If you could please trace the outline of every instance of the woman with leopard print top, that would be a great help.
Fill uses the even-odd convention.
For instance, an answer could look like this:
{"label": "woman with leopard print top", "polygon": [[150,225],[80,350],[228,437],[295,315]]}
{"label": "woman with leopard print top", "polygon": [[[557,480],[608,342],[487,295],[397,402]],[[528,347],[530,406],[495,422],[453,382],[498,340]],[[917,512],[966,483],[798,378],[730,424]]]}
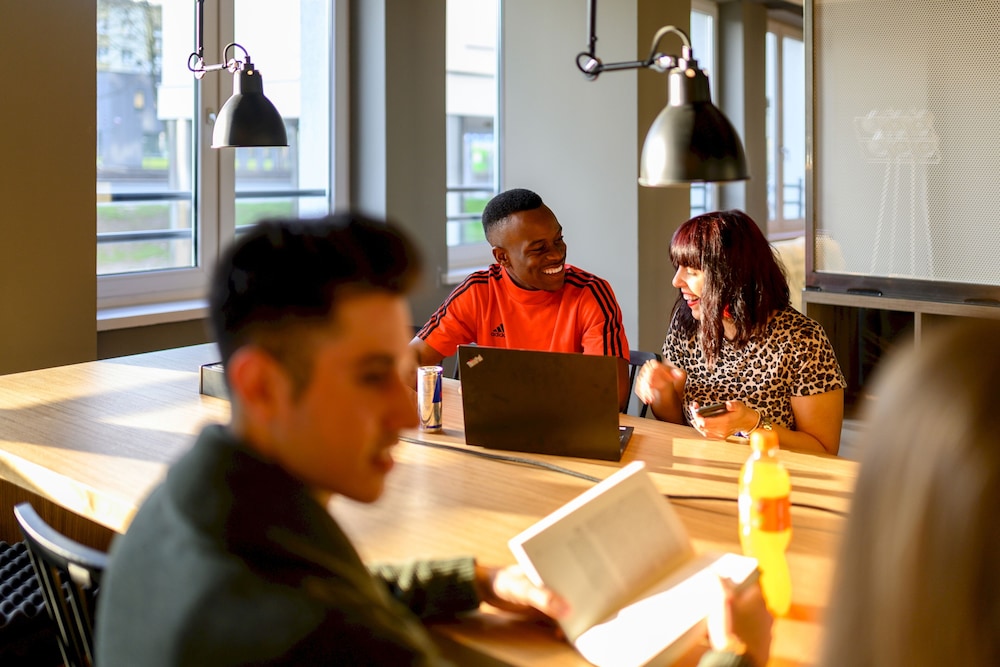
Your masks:
{"label": "woman with leopard print top", "polygon": [[[637,378],[635,392],[660,420],[690,424],[707,437],[745,436],[758,427],[776,431],[782,448],[836,454],[839,448],[843,414],[843,392],[846,382],[831,345],[820,325],[789,306],[789,286],[774,251],[754,221],[741,210],[711,212],[688,220],[674,234],[670,248],[671,261],[677,269],[671,285],[680,290],[663,347],[664,363],[650,362],[643,367]],[[725,410],[714,416],[699,416],[698,407],[714,403],[724,403]]]}

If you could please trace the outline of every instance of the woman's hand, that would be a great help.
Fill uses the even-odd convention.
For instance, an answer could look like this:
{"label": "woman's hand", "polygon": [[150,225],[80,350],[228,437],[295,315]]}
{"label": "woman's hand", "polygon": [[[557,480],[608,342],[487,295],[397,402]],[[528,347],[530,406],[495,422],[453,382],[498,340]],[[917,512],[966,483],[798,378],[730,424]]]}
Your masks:
{"label": "woman's hand", "polygon": [[725,439],[739,432],[747,433],[759,424],[760,414],[740,401],[725,401],[727,411],[712,417],[703,417],[698,414],[699,403],[692,403],[692,426],[704,436],[710,438]]}
{"label": "woman's hand", "polygon": [[662,420],[670,421],[674,423],[683,423],[683,415],[681,411],[681,399],[687,375],[684,370],[663,362],[652,360],[645,363],[639,370],[636,377],[634,391],[638,398],[644,403],[650,406],[655,416]]}
{"label": "woman's hand", "polygon": [[519,566],[489,567],[476,564],[475,569],[476,586],[481,600],[500,609],[528,616],[544,615],[552,619],[558,619],[569,613],[569,603],[550,589],[533,585]]}

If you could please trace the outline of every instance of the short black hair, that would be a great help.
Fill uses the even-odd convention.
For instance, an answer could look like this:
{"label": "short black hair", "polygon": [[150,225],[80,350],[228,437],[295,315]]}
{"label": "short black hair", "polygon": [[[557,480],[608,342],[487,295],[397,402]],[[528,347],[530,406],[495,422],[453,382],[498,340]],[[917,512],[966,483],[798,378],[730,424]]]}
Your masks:
{"label": "short black hair", "polygon": [[[296,340],[279,341],[303,327],[326,324],[344,295],[376,291],[403,295],[413,287],[420,273],[420,260],[414,244],[392,224],[352,212],[341,212],[318,219],[274,219],[259,222],[228,248],[215,268],[209,290],[211,326],[225,365],[239,347],[252,343],[260,344],[270,350],[273,344],[295,348]],[[274,356],[284,363],[279,353]]]}
{"label": "short black hair", "polygon": [[537,209],[544,204],[542,198],[536,193],[530,190],[522,188],[516,188],[499,193],[490,200],[484,209],[482,215],[482,221],[483,229],[488,241],[493,244],[492,235],[497,226],[510,215],[518,212]]}

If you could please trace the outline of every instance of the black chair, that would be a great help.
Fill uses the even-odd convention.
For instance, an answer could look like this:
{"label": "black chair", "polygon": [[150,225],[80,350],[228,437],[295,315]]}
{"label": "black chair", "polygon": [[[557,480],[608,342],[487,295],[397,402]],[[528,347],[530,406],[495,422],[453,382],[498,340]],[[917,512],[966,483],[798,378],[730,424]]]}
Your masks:
{"label": "black chair", "polygon": [[[453,362],[453,367],[451,376],[453,379],[460,380],[461,378],[461,371],[457,349],[452,358]],[[476,345],[476,343],[469,343],[469,345]]]}
{"label": "black chair", "polygon": [[4,667],[60,667],[63,663],[55,638],[55,625],[47,615],[45,601],[24,540],[11,544],[0,539],[0,664]]}
{"label": "black chair", "polygon": [[91,667],[93,663],[93,622],[96,598],[101,576],[107,564],[107,554],[71,540],[48,525],[28,502],[14,506],[14,514],[20,526],[35,573],[40,583],[47,610],[57,627],[58,644],[66,667]]}
{"label": "black chair", "polygon": [[[629,367],[629,380],[630,392],[629,403],[626,410],[627,415],[637,413],[639,417],[646,417],[648,410],[648,405],[639,401],[634,392],[636,375],[640,367],[648,361],[652,360],[661,361],[662,357],[659,353],[634,350],[630,350]],[[632,407],[634,402],[636,407]]]}

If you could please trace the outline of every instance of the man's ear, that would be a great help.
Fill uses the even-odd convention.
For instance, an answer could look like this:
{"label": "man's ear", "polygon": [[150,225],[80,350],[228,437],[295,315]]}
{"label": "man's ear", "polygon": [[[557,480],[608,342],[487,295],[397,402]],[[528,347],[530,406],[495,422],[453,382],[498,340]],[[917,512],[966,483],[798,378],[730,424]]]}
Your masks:
{"label": "man's ear", "polygon": [[507,252],[504,248],[495,245],[492,249],[492,253],[497,263],[504,267],[509,266],[509,258]]}
{"label": "man's ear", "polygon": [[249,345],[238,349],[230,358],[225,368],[230,390],[241,409],[243,416],[259,423],[267,423],[275,416],[291,395],[291,381],[285,369],[268,353],[260,347]]}

